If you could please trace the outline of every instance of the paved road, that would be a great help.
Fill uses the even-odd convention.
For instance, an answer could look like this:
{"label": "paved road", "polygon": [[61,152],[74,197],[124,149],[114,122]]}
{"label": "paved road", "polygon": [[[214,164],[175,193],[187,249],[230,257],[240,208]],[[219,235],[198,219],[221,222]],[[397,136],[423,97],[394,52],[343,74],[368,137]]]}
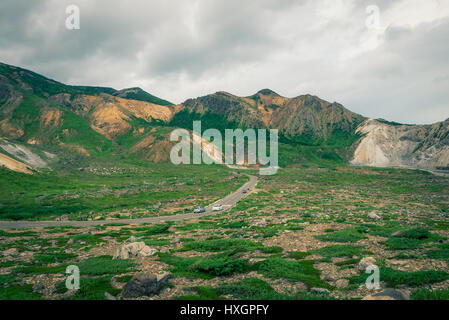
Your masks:
{"label": "paved road", "polygon": [[193,213],[168,216],[152,217],[133,219],[106,220],[86,221],[0,221],[0,229],[15,228],[13,229],[34,228],[42,228],[52,226],[67,226],[67,225],[79,227],[83,227],[101,225],[112,223],[137,224],[146,223],[155,223],[167,221],[176,221],[197,218],[201,216],[210,216],[219,212],[212,212],[212,208],[214,204],[222,204],[224,211],[231,209],[236,203],[247,195],[241,192],[245,189],[250,190],[254,188],[257,183],[257,177],[253,176],[249,176],[251,179],[236,191],[222,199],[213,203],[206,207],[206,212],[201,214],[193,214]]}

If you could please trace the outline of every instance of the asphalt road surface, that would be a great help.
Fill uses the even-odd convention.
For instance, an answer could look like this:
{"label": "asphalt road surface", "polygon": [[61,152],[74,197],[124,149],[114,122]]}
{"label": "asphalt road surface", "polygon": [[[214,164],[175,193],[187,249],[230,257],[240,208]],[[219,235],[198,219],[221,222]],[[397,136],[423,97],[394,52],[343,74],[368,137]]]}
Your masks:
{"label": "asphalt road surface", "polygon": [[[257,183],[257,177],[253,176],[249,176],[250,180],[237,190],[224,198],[213,203],[206,207],[206,212],[199,214],[190,213],[188,214],[183,214],[168,216],[152,217],[133,219],[100,220],[92,221],[0,221],[0,229],[7,229],[42,228],[52,226],[69,226],[83,227],[101,225],[113,223],[135,224],[148,223],[158,223],[168,221],[177,221],[197,218],[203,216],[207,216],[219,213],[222,211],[214,212],[212,210],[213,205],[220,204],[223,206],[223,211],[230,210],[236,203],[247,195],[254,188]],[[243,191],[245,189],[249,191],[245,195]]]}

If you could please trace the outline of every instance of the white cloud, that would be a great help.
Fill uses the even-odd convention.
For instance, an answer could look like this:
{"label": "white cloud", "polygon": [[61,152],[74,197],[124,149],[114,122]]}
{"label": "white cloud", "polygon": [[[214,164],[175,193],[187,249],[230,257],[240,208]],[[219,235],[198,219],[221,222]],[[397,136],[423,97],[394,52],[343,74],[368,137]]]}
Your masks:
{"label": "white cloud", "polygon": [[[448,61],[449,0],[302,0],[260,0],[256,2],[229,0],[118,1],[58,0],[37,1],[25,4],[14,0],[0,2],[0,61],[28,68],[60,81],[78,84],[112,86],[118,88],[139,86],[151,93],[178,103],[188,98],[223,90],[240,95],[250,95],[262,88],[268,87],[289,97],[311,92],[327,100],[340,102],[353,111],[372,117],[380,117],[402,122],[427,123],[449,118]],[[79,5],[81,12],[81,29],[70,31],[64,28],[65,8],[69,4]],[[380,29],[369,29],[365,26],[367,5],[377,5],[380,10]]]}

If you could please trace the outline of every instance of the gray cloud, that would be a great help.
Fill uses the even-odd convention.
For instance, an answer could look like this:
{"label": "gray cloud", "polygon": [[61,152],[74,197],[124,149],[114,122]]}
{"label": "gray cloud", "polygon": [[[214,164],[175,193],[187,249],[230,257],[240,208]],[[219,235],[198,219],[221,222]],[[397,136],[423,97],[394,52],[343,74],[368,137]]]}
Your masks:
{"label": "gray cloud", "polygon": [[[222,90],[245,96],[267,87],[287,96],[311,93],[328,100],[341,102],[350,109],[366,116],[410,123],[432,123],[449,117],[449,70],[447,41],[449,34],[449,0],[364,0],[360,1],[352,0],[263,0],[253,1],[219,0],[123,1],[55,0],[27,1],[7,0],[0,2],[0,61],[28,68],[60,81],[75,84],[112,86],[116,88],[139,86],[151,93],[179,103],[188,98]],[[81,12],[81,30],[67,30],[64,25],[66,17],[65,9],[68,4],[77,4]],[[380,8],[380,29],[368,29],[364,23],[367,17],[366,6],[375,4]]]}

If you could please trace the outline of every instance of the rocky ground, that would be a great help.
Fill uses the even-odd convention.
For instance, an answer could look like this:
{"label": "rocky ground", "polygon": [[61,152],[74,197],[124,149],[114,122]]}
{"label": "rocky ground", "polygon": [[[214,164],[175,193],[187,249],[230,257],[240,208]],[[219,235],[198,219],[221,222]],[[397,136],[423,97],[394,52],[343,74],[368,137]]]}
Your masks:
{"label": "rocky ground", "polygon": [[[118,223],[88,228],[67,227],[21,230],[0,230],[0,275],[0,299],[32,298],[41,299],[179,299],[187,298],[228,299],[448,299],[449,285],[449,179],[411,170],[351,168],[329,169],[286,168],[277,175],[261,179],[256,189],[230,211],[214,216],[157,225],[122,225]],[[81,277],[80,290],[69,290],[65,287],[66,269],[70,264],[79,267]],[[379,269],[379,289],[368,289],[365,283],[368,277],[366,268],[373,265]]]}

